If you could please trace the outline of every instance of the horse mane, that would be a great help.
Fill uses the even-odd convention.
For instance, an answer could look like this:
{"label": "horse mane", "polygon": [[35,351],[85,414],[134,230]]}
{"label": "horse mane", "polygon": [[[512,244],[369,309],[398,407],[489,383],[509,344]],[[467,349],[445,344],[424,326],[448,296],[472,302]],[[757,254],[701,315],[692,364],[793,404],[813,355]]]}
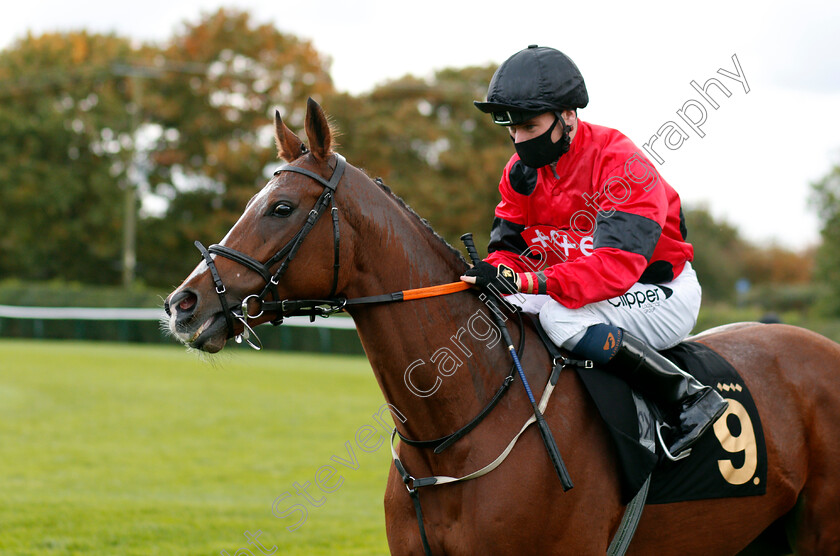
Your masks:
{"label": "horse mane", "polygon": [[372,180],[380,187],[380,189],[397,202],[401,209],[421,223],[423,227],[451,253],[466,265],[468,263],[461,252],[446,241],[446,239],[436,232],[427,219],[423,218],[413,209],[409,206],[407,202],[394,192],[389,186],[385,184],[380,176]]}

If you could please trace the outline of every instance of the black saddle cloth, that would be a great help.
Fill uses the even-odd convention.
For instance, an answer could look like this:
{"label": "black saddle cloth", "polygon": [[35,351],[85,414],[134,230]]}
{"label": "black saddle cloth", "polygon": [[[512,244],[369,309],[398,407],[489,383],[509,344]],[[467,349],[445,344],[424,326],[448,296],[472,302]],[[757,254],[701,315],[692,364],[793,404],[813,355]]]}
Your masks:
{"label": "black saddle cloth", "polygon": [[766,491],[767,461],[764,437],[757,409],[745,384],[734,368],[711,348],[695,342],[684,342],[661,353],[667,358],[702,382],[715,388],[729,401],[729,409],[718,421],[694,446],[690,457],[674,463],[664,457],[658,445],[656,455],[640,443],[638,419],[651,417],[647,414],[638,412],[628,383],[599,368],[578,370],[579,374],[604,419],[617,451],[621,477],[623,502],[628,503],[653,471],[647,504],[655,504],[712,498],[763,495]]}

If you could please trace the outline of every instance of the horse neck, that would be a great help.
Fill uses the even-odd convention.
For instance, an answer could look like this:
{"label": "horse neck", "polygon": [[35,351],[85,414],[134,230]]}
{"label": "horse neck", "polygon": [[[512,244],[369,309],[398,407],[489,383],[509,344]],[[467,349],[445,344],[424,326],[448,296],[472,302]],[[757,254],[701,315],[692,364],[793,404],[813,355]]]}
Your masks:
{"label": "horse neck", "polygon": [[[349,308],[374,373],[386,399],[406,420],[398,427],[413,438],[434,438],[447,434],[473,417],[492,396],[501,383],[509,362],[504,360],[504,350],[492,342],[498,335],[493,336],[489,311],[474,292],[467,291],[438,297]],[[348,297],[369,296],[456,281],[466,268],[464,261],[413,213],[388,193],[379,190],[375,203],[367,198],[364,203],[364,216],[355,222],[356,242],[352,283],[348,285]]]}

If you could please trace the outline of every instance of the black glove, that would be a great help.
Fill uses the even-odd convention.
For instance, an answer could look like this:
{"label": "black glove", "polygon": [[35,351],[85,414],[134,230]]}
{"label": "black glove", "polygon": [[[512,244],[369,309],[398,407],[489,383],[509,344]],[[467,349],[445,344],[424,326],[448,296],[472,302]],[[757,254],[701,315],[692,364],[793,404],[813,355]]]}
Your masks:
{"label": "black glove", "polygon": [[479,261],[476,266],[467,270],[464,275],[468,277],[474,277],[476,286],[485,289],[492,286],[501,294],[512,294],[519,291],[516,273],[509,267],[502,264],[496,267],[491,264],[484,261]]}

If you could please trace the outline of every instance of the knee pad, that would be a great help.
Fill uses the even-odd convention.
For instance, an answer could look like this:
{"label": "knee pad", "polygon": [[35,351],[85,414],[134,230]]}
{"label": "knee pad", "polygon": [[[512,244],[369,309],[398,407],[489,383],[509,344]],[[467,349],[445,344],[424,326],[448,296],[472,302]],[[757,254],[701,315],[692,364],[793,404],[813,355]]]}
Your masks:
{"label": "knee pad", "polygon": [[604,364],[610,361],[617,352],[621,345],[623,337],[623,331],[619,328],[613,325],[607,324],[597,324],[588,327],[582,337],[571,350],[575,355],[591,360],[597,364]]}

